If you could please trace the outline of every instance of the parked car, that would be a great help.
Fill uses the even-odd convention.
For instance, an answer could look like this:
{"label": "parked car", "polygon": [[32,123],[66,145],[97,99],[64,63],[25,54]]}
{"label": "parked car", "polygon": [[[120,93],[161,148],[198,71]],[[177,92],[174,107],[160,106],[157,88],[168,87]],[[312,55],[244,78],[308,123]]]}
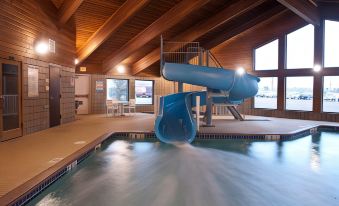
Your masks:
{"label": "parked car", "polygon": [[337,96],[333,94],[329,93],[324,95],[324,100],[326,101],[330,101],[334,102],[338,100]]}
{"label": "parked car", "polygon": [[286,97],[288,99],[298,99],[300,95],[300,93],[294,92],[290,92],[292,93],[288,93]]}
{"label": "parked car", "polygon": [[313,95],[309,94],[303,94],[299,95],[298,99],[301,100],[309,100],[313,99]]}

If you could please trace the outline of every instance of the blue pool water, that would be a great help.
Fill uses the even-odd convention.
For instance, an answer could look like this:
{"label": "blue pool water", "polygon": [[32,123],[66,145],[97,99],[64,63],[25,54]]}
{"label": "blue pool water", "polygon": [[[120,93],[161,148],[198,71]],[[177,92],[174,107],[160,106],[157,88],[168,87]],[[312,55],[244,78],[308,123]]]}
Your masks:
{"label": "blue pool water", "polygon": [[106,205],[129,206],[227,206],[243,206],[256,205],[265,206],[280,205],[284,206],[307,205],[323,206],[330,205],[339,205],[339,133],[323,132],[322,133],[290,141],[271,142],[236,140],[211,140],[197,141],[190,145],[168,145],[157,142],[133,142],[121,140],[115,140],[104,145],[100,151],[93,154],[69,173],[64,176],[27,205],[54,206],[63,206],[74,205],[79,206]]}

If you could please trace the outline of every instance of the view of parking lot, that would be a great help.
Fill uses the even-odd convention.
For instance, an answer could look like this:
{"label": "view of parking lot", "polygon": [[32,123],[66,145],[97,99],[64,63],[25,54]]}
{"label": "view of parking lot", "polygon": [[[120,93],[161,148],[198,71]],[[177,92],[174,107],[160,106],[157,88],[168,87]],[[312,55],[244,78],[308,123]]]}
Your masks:
{"label": "view of parking lot", "polygon": [[257,108],[263,108],[276,109],[277,107],[277,84],[278,78],[276,77],[261,77],[260,80],[258,87],[259,87],[258,93],[254,99],[254,107]]}
{"label": "view of parking lot", "polygon": [[323,111],[326,112],[339,112],[339,76],[325,76],[323,82],[324,80],[323,93]]}
{"label": "view of parking lot", "polygon": [[[286,110],[294,110],[313,111],[313,77],[307,76],[309,77],[286,77],[286,93],[285,100]],[[259,86],[259,90],[254,100],[254,107],[257,108],[277,109],[277,77],[262,77]],[[339,76],[325,76],[323,80],[323,102],[322,104],[323,112],[339,112]]]}

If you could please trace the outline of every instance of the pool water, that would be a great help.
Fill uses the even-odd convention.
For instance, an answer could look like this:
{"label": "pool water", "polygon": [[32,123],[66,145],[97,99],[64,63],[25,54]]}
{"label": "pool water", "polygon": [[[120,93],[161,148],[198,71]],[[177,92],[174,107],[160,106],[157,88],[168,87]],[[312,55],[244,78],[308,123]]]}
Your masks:
{"label": "pool water", "polygon": [[107,143],[100,151],[93,154],[69,173],[64,176],[27,205],[63,205],[90,206],[94,205],[141,206],[219,206],[280,205],[284,206],[307,205],[323,206],[328,205],[339,205],[339,133],[323,132],[321,133],[291,141],[272,142],[236,140],[211,140],[198,141],[191,145],[169,145],[156,142],[133,142],[121,140],[117,140]]}

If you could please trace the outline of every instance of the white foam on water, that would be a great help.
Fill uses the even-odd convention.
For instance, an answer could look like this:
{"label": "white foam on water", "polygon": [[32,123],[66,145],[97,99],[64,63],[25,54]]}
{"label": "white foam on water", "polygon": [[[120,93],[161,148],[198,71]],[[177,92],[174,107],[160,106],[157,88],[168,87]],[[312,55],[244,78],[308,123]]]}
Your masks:
{"label": "white foam on water", "polygon": [[[123,141],[115,141],[106,150],[98,154],[91,163],[76,171],[73,175],[68,177],[61,183],[62,187],[58,187],[52,195],[45,196],[38,204],[50,203],[47,205],[101,205],[136,206],[216,206],[234,205],[239,206],[257,205],[264,206],[281,205],[286,206],[293,205],[338,205],[339,178],[336,182],[331,178],[299,169],[291,170],[282,166],[274,166],[243,155],[212,149],[195,147],[189,144],[167,145],[148,143],[130,143]],[[57,201],[47,200],[56,197]]]}

